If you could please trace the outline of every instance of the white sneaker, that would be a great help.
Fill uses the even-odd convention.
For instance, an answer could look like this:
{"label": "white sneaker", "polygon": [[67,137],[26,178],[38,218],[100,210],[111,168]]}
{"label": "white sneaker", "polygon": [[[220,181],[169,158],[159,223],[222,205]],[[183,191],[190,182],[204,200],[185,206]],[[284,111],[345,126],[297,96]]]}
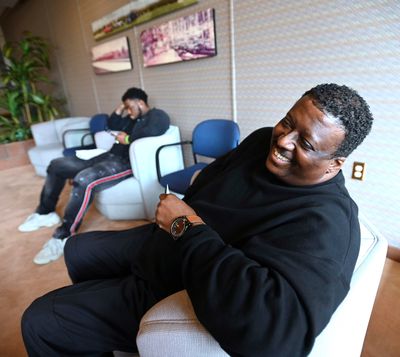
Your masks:
{"label": "white sneaker", "polygon": [[28,216],[24,223],[21,224],[18,228],[19,231],[24,232],[29,232],[37,230],[42,227],[50,227],[57,224],[61,222],[61,220],[59,216],[54,212],[53,212],[46,214],[42,214],[34,213]]}
{"label": "white sneaker", "polygon": [[46,242],[40,252],[34,257],[33,262],[36,264],[40,265],[49,263],[52,261],[56,260],[62,256],[64,247],[67,240],[67,238],[65,239],[58,239],[52,238],[47,242]]}

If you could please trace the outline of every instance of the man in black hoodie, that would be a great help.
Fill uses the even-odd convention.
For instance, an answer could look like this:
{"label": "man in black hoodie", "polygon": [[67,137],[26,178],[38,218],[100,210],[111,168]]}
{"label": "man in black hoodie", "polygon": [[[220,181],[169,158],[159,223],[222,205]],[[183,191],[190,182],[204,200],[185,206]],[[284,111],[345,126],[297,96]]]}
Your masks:
{"label": "man in black hoodie", "polygon": [[18,228],[23,232],[30,232],[45,226],[49,227],[60,222],[60,218],[55,211],[59,196],[67,179],[73,179],[73,187],[70,199],[65,210],[62,224],[56,229],[51,238],[34,258],[34,264],[46,264],[59,258],[63,253],[63,249],[67,238],[76,233],[89,206],[93,200],[95,193],[115,185],[128,177],[133,176],[129,158],[129,145],[138,138],[161,135],[168,130],[170,121],[169,117],[163,110],[148,107],[147,94],[140,88],[129,88],[122,97],[122,102],[115,110],[108,119],[107,126],[115,136],[115,143],[109,151],[88,160],[84,160],[76,157],[63,157],[52,160],[47,169],[47,177],[40,196],[40,201],[35,213],[31,214]]}
{"label": "man in black hoodie", "polygon": [[316,338],[346,295],[359,251],[360,235],[357,207],[345,187],[341,168],[346,158],[363,140],[370,131],[373,119],[367,103],[352,89],[334,84],[323,84],[315,87],[305,93],[274,128],[262,128],[252,133],[235,149],[212,163],[203,170],[181,200],[171,194],[160,196],[155,223],[120,232],[89,232],[69,240],[65,248],[65,260],[73,285],[51,292],[33,302],[22,318],[22,328],[25,345],[30,356],[55,355],[102,355],[114,350],[137,352],[135,340],[141,318],[148,309],[165,297],[182,289],[187,290],[198,318],[230,356],[307,356]]}

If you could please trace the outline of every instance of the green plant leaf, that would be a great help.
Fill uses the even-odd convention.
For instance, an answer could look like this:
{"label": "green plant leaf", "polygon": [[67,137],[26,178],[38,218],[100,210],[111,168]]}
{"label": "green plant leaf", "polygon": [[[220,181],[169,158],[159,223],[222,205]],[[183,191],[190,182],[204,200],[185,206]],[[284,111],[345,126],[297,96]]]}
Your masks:
{"label": "green plant leaf", "polygon": [[34,103],[37,104],[45,104],[45,98],[42,96],[38,94],[31,94],[31,97]]}
{"label": "green plant leaf", "polygon": [[39,36],[35,36],[31,32],[25,31],[19,41],[15,42],[7,42],[2,49],[4,58],[6,58],[4,67],[1,71],[1,79],[4,86],[0,90],[0,107],[9,112],[9,115],[3,115],[0,119],[0,127],[8,130],[7,134],[0,132],[1,137],[7,140],[19,140],[29,134],[29,127],[32,123],[48,119],[52,119],[59,116],[65,101],[57,98],[50,93],[42,93],[38,88],[38,83],[42,83],[55,84],[49,79],[50,59],[50,52],[52,47],[46,39]]}
{"label": "green plant leaf", "polygon": [[1,115],[0,116],[0,124],[2,127],[11,128],[13,127],[13,123],[11,121],[10,123],[10,118],[5,117]]}
{"label": "green plant leaf", "polygon": [[11,44],[10,43],[6,43],[3,47],[2,52],[3,52],[3,56],[7,59],[10,59],[13,51],[13,48]]}

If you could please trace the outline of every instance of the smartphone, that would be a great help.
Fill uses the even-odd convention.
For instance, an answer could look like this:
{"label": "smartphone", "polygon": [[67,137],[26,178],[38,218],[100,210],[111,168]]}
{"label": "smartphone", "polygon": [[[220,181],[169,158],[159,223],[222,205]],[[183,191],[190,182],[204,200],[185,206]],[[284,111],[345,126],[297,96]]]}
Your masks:
{"label": "smartphone", "polygon": [[109,129],[105,130],[108,131],[106,132],[115,137],[117,137],[119,133],[120,132],[113,131]]}

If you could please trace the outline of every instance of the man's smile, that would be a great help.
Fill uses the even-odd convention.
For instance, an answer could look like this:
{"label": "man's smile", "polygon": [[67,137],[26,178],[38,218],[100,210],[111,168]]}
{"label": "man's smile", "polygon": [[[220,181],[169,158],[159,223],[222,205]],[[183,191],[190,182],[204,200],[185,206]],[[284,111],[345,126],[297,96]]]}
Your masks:
{"label": "man's smile", "polygon": [[277,148],[274,148],[273,150],[273,154],[274,158],[281,162],[287,163],[291,162],[291,159],[290,159],[282,153],[280,152],[279,152]]}

